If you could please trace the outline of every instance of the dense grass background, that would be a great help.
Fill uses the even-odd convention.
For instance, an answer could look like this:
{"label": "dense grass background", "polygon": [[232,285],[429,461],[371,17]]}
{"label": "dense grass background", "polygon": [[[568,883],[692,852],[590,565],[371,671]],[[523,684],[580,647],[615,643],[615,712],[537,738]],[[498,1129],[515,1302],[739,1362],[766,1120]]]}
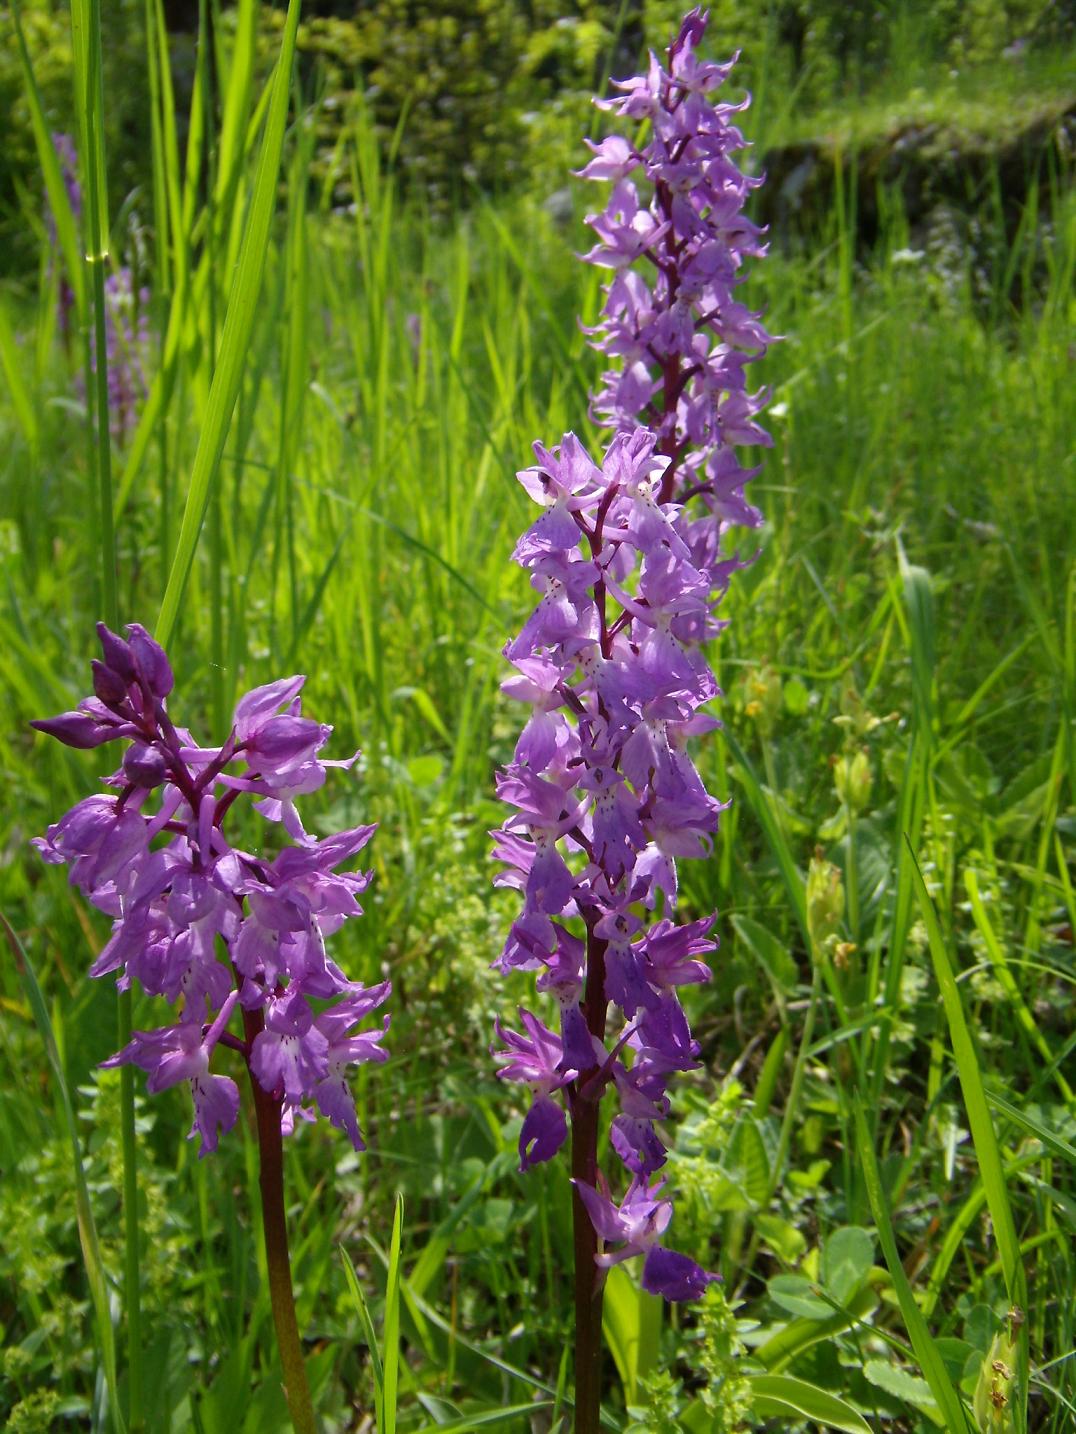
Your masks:
{"label": "dense grass background", "polygon": [[[1076,830],[1073,325],[1076,210],[1064,165],[1044,161],[1021,185],[909,223],[897,189],[870,190],[842,161],[821,210],[800,216],[744,290],[782,340],[766,360],[775,444],[752,491],[767,518],[759,559],[734,581],[716,654],[725,727],[699,754],[711,788],[734,797],[713,861],[683,872],[688,914],[721,909],[715,982],[693,1002],[705,1065],[678,1097],[676,1242],[725,1276],[700,1308],[663,1312],[623,1276],[609,1286],[610,1428],[649,1430],[829,1427],[1069,1430],[1076,1426],[1072,1235],[1076,1226],[1072,849]],[[380,1428],[562,1428],[570,1399],[568,1187],[563,1169],[515,1174],[519,1110],[491,1077],[490,1025],[525,994],[489,971],[513,905],[489,889],[492,770],[511,753],[520,714],[499,695],[502,645],[528,612],[529,590],[508,556],[529,508],[513,472],[570,427],[596,442],[585,399],[599,367],[576,323],[596,314],[599,276],[575,260],[596,193],[525,188],[446,211],[396,175],[384,138],[360,109],[339,129],[334,163],[353,200],[345,207],[315,164],[320,121],[296,88],[261,289],[232,289],[244,237],[269,210],[254,190],[263,118],[254,8],[216,32],[215,73],[195,67],[191,116],[177,129],[158,8],[148,7],[149,187],[111,218],[113,264],[138,256],[150,296],[149,396],[111,454],[121,617],[155,626],[166,593],[180,718],[220,741],[236,696],[254,683],[306,670],[309,711],[335,724],[335,754],[363,747],[363,763],[305,804],[314,828],[378,819],[367,917],[335,939],[345,970],[394,979],[392,1062],[358,1083],[371,1151],[358,1160],[323,1126],[298,1133],[287,1156],[296,1278],[317,1401],[327,1429],[360,1429],[374,1402],[374,1363],[349,1267],[365,1293],[387,1375],[400,1348],[398,1396],[387,1386]],[[86,440],[82,336],[64,342],[55,320],[61,275],[73,277],[83,322],[92,282],[54,179],[58,248],[27,197],[24,222],[39,229],[39,265],[0,292],[3,724],[0,907],[20,937],[44,996],[6,959],[0,977],[0,1408],[12,1429],[109,1428],[115,1417],[104,1372],[114,1322],[122,1404],[126,1396],[118,1081],[95,1067],[116,1048],[114,991],[84,976],[104,929],[26,842],[93,786],[102,761],[34,738],[25,724],[84,695],[94,619],[102,613],[98,452]],[[186,1142],[186,1092],[139,1101],[146,1417],[149,1430],[284,1429],[246,1130],[201,1165]],[[789,137],[832,130],[832,119],[765,84],[747,132]],[[105,1300],[95,1319],[93,1244],[79,1238],[67,1099],[98,1239]],[[205,517],[185,589],[174,560],[204,479]],[[1012,69],[972,72],[968,93],[1013,108]],[[907,63],[879,64],[878,107],[909,99]],[[880,216],[878,240],[866,245],[857,218],[868,199]],[[560,141],[566,164],[582,162],[570,115]],[[232,369],[239,391],[230,424],[219,395]],[[388,1251],[397,1194],[404,1198],[398,1257]],[[151,1001],[135,999],[135,1025],[157,1024]]]}

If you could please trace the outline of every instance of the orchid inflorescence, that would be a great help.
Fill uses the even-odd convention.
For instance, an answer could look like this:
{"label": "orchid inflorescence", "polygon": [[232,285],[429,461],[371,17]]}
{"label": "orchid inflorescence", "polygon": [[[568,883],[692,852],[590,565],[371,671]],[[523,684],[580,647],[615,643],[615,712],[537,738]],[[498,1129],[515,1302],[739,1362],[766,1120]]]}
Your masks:
{"label": "orchid inflorescence", "polygon": [[[74,748],[91,748],[123,738],[129,742],[118,771],[103,780],[111,791],[83,799],[34,843],[48,863],[71,863],[71,880],[95,907],[113,918],[112,934],[90,969],[95,978],[117,971],[122,990],[136,979],[148,994],[182,1004],[174,1024],[138,1033],[105,1066],[133,1063],[148,1073],[151,1093],[188,1080],[202,1155],[216,1149],[220,1131],[233,1127],[240,1095],[231,1077],[210,1073],[210,1061],[218,1044],[241,1052],[260,1088],[277,1103],[283,1132],[321,1112],[362,1150],[363,1142],[345,1069],[352,1063],[387,1060],[382,1030],[355,1032],[357,1024],[388,997],[388,981],[369,988],[349,980],[326,953],[325,938],[361,911],[358,900],[371,874],[337,872],[366,845],[376,828],[363,825],[317,841],[304,830],[294,799],[323,785],[329,767],[350,767],[356,757],[334,762],[318,756],[333,730],[302,715],[300,692],[306,678],[297,675],[253,689],[239,701],[228,737],[221,747],[200,747],[186,729],[174,725],[165,705],[174,679],[166,653],[138,623],[127,627],[127,641],[98,624],[103,659],[92,663],[94,693],[78,709],[32,725]],[[234,803],[244,798],[293,840],[270,857],[243,850],[224,837],[223,825]],[[243,1037],[228,1031],[237,1008],[242,1017]]]}
{"label": "orchid inflorescence", "polygon": [[742,175],[729,157],[745,143],[728,117],[742,107],[708,99],[732,68],[698,60],[707,17],[696,9],[685,18],[664,64],[652,53],[647,74],[618,84],[623,96],[600,104],[629,120],[650,122],[648,144],[614,136],[595,144],[583,177],[615,181],[606,211],[588,220],[600,241],[585,258],[613,270],[593,344],[619,362],[592,397],[592,414],[615,430],[599,466],[572,433],[552,452],[535,443],[537,463],[517,477],[544,512],[519,540],[514,555],[542,596],[537,608],[504,652],[517,671],[502,690],[532,707],[511,762],[499,775],[498,795],[515,809],[495,838],[495,856],[505,865],[495,882],[520,889],[524,902],[497,964],[502,971],[530,970],[559,1006],[559,1031],[521,1007],[522,1032],[498,1024],[500,1077],[527,1085],[534,1095],[520,1135],[521,1169],[553,1157],[568,1136],[562,1097],[576,1130],[606,1089],[615,1088],[621,1108],[610,1124],[610,1144],[627,1170],[627,1192],[616,1200],[600,1174],[573,1182],[603,1248],[594,1256],[600,1269],[643,1253],[643,1288],[676,1301],[700,1295],[713,1275],[661,1243],[673,1210],[659,1175],[668,1155],[656,1125],[669,1114],[668,1080],[699,1064],[678,988],[708,980],[714,916],[676,925],[677,858],[709,856],[722,804],[707,792],[686,750],[687,740],[718,725],[702,708],[719,692],[701,646],[721,629],[714,610],[741,559],[722,550],[727,528],[762,521],[742,492],[753,472],[740,465],[735,446],[770,442],[754,419],[768,395],[747,392],[745,369],[770,342],[758,316],[733,298],[744,257],[765,254],[759,230],[740,213],[753,180]]}

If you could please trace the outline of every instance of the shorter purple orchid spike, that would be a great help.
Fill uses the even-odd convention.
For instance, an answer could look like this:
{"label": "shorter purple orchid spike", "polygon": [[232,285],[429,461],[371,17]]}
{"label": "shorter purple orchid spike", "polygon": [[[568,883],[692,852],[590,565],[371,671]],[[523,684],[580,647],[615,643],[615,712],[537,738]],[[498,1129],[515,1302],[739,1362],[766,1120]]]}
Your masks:
{"label": "shorter purple orchid spike", "polygon": [[[71,879],[113,922],[112,934],[90,970],[93,977],[115,972],[121,987],[137,980],[149,994],[183,1002],[178,1022],[136,1036],[107,1065],[134,1063],[147,1072],[150,1092],[189,1080],[204,1155],[235,1122],[239,1091],[229,1076],[210,1074],[210,1061],[221,1046],[240,1052],[260,1090],[275,1103],[283,1130],[320,1112],[361,1150],[364,1145],[346,1075],[351,1065],[387,1060],[379,1032],[355,1029],[391,992],[387,981],[370,989],[349,980],[326,953],[326,939],[362,910],[358,900],[371,873],[338,871],[367,845],[376,828],[367,824],[318,840],[306,835],[294,806],[295,797],[324,783],[327,767],[351,765],[355,758],[329,762],[318,756],[332,730],[301,715],[301,675],[259,688],[240,699],[231,731],[221,747],[201,748],[165,711],[174,680],[167,654],[140,624],[130,624],[126,641],[101,624],[102,659],[93,665],[95,693],[74,711],[32,725],[70,745],[89,748],[121,738],[129,742],[119,770],[105,780],[113,794],[88,797],[33,843],[47,862],[71,865]],[[263,857],[232,847],[222,830],[226,814],[240,797],[256,799],[254,808],[298,842]],[[242,1037],[227,1028],[241,1014]]]}

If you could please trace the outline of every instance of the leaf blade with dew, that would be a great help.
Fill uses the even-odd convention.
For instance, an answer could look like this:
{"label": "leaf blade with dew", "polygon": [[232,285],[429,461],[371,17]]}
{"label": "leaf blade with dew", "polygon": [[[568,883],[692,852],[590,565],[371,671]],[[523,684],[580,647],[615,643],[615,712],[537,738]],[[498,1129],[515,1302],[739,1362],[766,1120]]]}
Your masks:
{"label": "leaf blade with dew", "polygon": [[116,1368],[114,1337],[105,1272],[78,1138],[76,1119],[66,1078],[42,992],[32,964],[18,936],[4,915],[0,912],[0,926],[11,951],[59,1093],[61,1110],[72,1153],[77,1226],[94,1312],[94,1316],[108,1392],[109,1410],[115,1434],[124,1434],[125,1425],[120,1406]]}
{"label": "leaf blade with dew", "polygon": [[166,645],[172,634],[214,484],[217,478],[227,433],[241,384],[263,279],[290,97],[290,82],[301,0],[289,0],[283,38],[274,76],[254,188],[210,391],[205,422],[199,437],[180,532],[157,627],[157,639]]}

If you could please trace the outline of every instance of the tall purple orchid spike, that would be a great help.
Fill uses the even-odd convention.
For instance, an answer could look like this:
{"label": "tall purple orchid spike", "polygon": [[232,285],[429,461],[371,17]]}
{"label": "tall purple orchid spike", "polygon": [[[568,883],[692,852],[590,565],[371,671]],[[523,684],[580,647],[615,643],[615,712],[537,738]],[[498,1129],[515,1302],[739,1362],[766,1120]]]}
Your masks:
{"label": "tall purple orchid spike", "polygon": [[[575,1269],[577,1434],[598,1430],[601,1392],[601,1316],[604,1273],[611,1265],[641,1255],[643,1288],[674,1301],[699,1297],[714,1276],[664,1243],[674,1208],[658,1175],[668,1155],[661,1133],[672,1075],[696,1067],[699,1053],[680,1001],[680,987],[708,980],[714,916],[677,925],[677,859],[709,856],[722,805],[708,793],[687,751],[688,740],[718,725],[704,709],[719,692],[702,647],[721,630],[715,611],[740,558],[724,550],[727,529],[761,522],[743,491],[754,471],[740,464],[737,447],[770,442],[755,420],[768,395],[748,392],[745,371],[770,341],[758,317],[734,298],[745,257],[765,254],[760,232],[740,211],[755,181],[742,176],[730,157],[745,144],[729,117],[747,104],[720,105],[711,98],[731,69],[697,57],[708,17],[693,9],[663,58],[651,54],[647,74],[617,84],[622,96],[599,104],[633,123],[632,139],[614,135],[596,144],[583,176],[614,183],[606,210],[588,220],[599,241],[585,258],[613,271],[593,344],[616,361],[592,399],[593,416],[614,430],[599,464],[572,433],[552,452],[535,443],[537,463],[517,477],[543,511],[518,542],[513,556],[530,574],[541,601],[504,654],[517,670],[502,689],[531,708],[511,762],[498,776],[498,795],[514,810],[493,838],[502,869],[494,882],[520,890],[523,904],[497,963],[502,972],[533,971],[559,1013],[552,1028],[521,1007],[522,1033],[498,1025],[500,1077],[529,1086],[534,1098],[520,1135],[521,1169],[553,1157],[571,1133]],[[625,1171],[625,1193],[614,1197],[597,1161],[601,1096],[615,1090],[619,1108],[609,1124],[609,1143]]]}
{"label": "tall purple orchid spike", "polygon": [[[345,1072],[350,1064],[388,1058],[378,1043],[383,1033],[352,1035],[352,1029],[390,994],[388,982],[369,989],[349,980],[326,953],[325,939],[361,910],[358,899],[371,875],[337,871],[366,845],[376,828],[362,825],[317,842],[305,832],[293,799],[322,785],[329,767],[349,767],[356,758],[332,762],[319,756],[332,730],[301,715],[301,675],[256,688],[240,700],[224,745],[201,748],[166,710],[174,678],[166,655],[143,627],[131,624],[126,641],[100,624],[102,660],[92,663],[94,694],[73,711],[31,724],[68,745],[85,749],[125,739],[121,767],[105,781],[111,792],[85,798],[33,843],[48,863],[70,863],[72,881],[94,906],[113,918],[112,934],[89,971],[94,978],[115,972],[122,988],[136,980],[150,996],[161,996],[180,1007],[174,1024],[136,1035],[106,1066],[132,1062],[148,1073],[150,1091],[189,1081],[201,1156],[211,1152],[237,1118],[239,1098],[235,1081],[208,1068],[219,1044],[241,1052],[257,1088],[275,1104],[284,1129],[319,1112],[364,1148]],[[223,832],[228,812],[239,798],[253,798],[256,810],[293,840],[273,857],[233,847]],[[227,1028],[241,1016],[242,1038]]]}
{"label": "tall purple orchid spike", "polygon": [[[735,565],[720,557],[722,532],[731,525],[758,526],[762,517],[744,496],[744,486],[758,470],[742,467],[735,449],[745,445],[769,446],[771,439],[755,420],[770,395],[767,390],[748,392],[746,367],[764,357],[770,338],[760,317],[736,298],[746,260],[766,256],[764,233],[741,212],[750,193],[763,179],[742,174],[732,157],[747,144],[732,118],[749,106],[749,95],[737,103],[717,103],[711,98],[730,74],[737,56],[724,65],[701,60],[696,52],[706,30],[707,13],[695,8],[685,18],[663,64],[652,52],[647,74],[617,84],[622,95],[597,104],[633,124],[633,139],[615,135],[591,146],[593,157],[579,175],[614,184],[605,210],[587,219],[598,241],[584,259],[611,271],[600,322],[590,332],[594,346],[616,361],[591,399],[594,418],[621,431],[645,424],[656,432],[658,452],[670,459],[659,493],[660,501],[696,499],[694,520],[681,526],[715,589],[723,590]],[[647,142],[637,132],[642,121]]]}

